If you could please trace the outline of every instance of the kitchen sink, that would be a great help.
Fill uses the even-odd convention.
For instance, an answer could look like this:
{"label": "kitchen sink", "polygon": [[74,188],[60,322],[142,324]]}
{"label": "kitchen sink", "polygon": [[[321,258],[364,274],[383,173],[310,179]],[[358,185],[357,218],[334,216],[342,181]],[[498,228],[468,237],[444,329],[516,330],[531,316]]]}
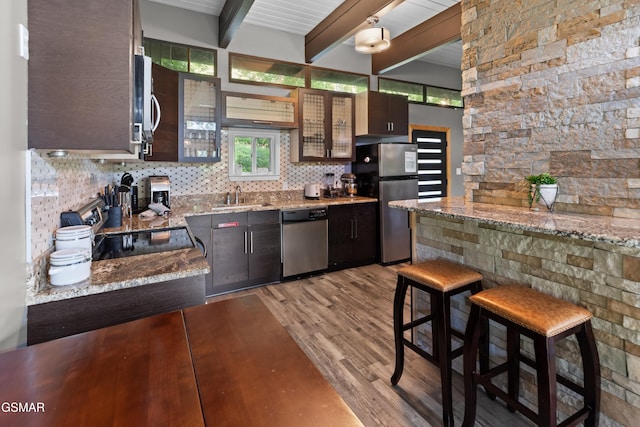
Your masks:
{"label": "kitchen sink", "polygon": [[256,204],[248,203],[240,203],[238,204],[222,204],[214,205],[211,209],[214,211],[222,210],[241,209],[253,209],[263,207],[268,207],[274,205],[270,203],[254,203]]}

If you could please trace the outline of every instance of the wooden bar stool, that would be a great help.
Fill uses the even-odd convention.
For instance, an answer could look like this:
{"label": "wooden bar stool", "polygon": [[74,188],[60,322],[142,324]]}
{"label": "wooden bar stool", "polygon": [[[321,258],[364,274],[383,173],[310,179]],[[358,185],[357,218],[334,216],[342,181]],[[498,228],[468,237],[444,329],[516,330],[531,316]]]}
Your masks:
{"label": "wooden bar stool", "polygon": [[[450,298],[455,295],[467,291],[474,293],[481,291],[482,274],[463,266],[443,259],[427,261],[400,269],[398,273],[397,285],[394,298],[394,330],[396,354],[395,370],[391,378],[391,384],[396,385],[401,377],[404,366],[404,345],[440,368],[441,373],[443,420],[445,426],[453,426],[451,361],[462,354],[462,346],[452,351],[451,337],[456,336],[462,340],[465,334],[451,327],[450,308]],[[403,318],[404,302],[408,285],[430,294],[431,308],[430,314],[405,324]],[[410,330],[413,338],[413,328],[432,321],[432,353],[428,352],[404,337],[404,332]],[[488,341],[481,353],[486,355],[486,365],[488,369]]]}
{"label": "wooden bar stool", "polygon": [[[557,426],[557,382],[563,385],[584,397],[583,407],[558,425],[571,426],[584,421],[585,427],[598,425],[600,398],[600,371],[599,358],[591,323],[592,314],[587,310],[570,303],[523,286],[499,286],[470,296],[472,305],[465,334],[464,361],[465,401],[465,416],[463,426],[473,426],[475,421],[477,385],[481,384],[490,393],[504,400],[511,411],[519,411],[539,426]],[[476,361],[480,337],[489,333],[481,330],[488,325],[488,318],[507,327],[507,361],[486,371],[481,366],[481,372],[477,372]],[[582,357],[584,382],[582,386],[556,373],[555,349],[557,341],[572,335],[576,335]],[[520,361],[536,369],[538,394],[538,414],[519,402],[519,375]],[[520,334],[533,339],[535,361],[520,353]],[[490,379],[504,372],[508,375],[507,393],[494,385]]]}

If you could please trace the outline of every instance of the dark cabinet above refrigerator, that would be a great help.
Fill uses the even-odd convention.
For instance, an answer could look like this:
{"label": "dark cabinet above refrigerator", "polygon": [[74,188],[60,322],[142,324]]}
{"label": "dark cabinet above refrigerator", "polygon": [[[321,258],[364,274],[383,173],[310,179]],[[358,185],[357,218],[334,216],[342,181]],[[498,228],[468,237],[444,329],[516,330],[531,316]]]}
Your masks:
{"label": "dark cabinet above refrigerator", "polygon": [[362,92],[356,95],[356,136],[401,136],[408,135],[408,101],[406,96],[390,94],[381,92],[370,91],[368,92]]}

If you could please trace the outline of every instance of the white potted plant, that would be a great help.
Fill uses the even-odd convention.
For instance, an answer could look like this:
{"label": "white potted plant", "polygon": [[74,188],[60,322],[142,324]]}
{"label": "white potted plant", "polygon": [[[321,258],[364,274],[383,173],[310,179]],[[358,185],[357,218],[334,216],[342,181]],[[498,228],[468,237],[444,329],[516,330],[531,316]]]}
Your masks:
{"label": "white potted plant", "polygon": [[551,212],[553,210],[558,192],[558,179],[547,172],[545,172],[538,175],[530,175],[525,178],[530,184],[531,190],[529,194],[529,203],[531,208],[534,201],[538,202],[541,201]]}

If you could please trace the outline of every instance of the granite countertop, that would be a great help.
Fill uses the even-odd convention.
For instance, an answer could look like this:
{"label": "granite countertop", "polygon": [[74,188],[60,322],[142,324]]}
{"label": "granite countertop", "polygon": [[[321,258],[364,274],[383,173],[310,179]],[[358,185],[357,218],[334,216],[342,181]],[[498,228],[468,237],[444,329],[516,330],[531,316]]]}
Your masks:
{"label": "granite countertop", "polygon": [[315,200],[296,198],[291,199],[287,198],[265,202],[260,200],[248,200],[242,203],[226,205],[220,202],[215,197],[207,195],[197,195],[193,196],[181,196],[173,198],[171,204],[172,208],[170,213],[164,216],[157,216],[149,218],[142,218],[138,215],[123,219],[122,227],[106,228],[102,232],[109,233],[116,233],[140,230],[178,227],[187,225],[185,218],[189,216],[223,213],[232,213],[252,211],[278,210],[347,204],[377,202],[376,198],[358,196],[352,197],[322,198]]}
{"label": "granite countertop", "polygon": [[[210,272],[209,265],[198,248],[173,251],[142,255],[92,262],[90,278],[77,284],[64,286],[53,286],[49,283],[46,269],[48,262],[42,263],[41,268],[36,270],[35,285],[27,288],[27,304],[31,305],[72,298],[199,275]],[[124,219],[121,227],[103,228],[102,233],[118,233],[156,229],[174,228],[187,226],[186,217],[207,214],[286,209],[346,204],[376,202],[375,198],[361,197],[322,198],[318,200],[285,197],[281,199],[267,202],[249,200],[240,204],[223,205],[217,202],[215,197],[207,195],[183,196],[172,198],[172,210],[168,215],[142,218],[137,214]]]}
{"label": "granite countertop", "polygon": [[198,248],[193,248],[159,253],[149,254],[92,262],[90,278],[77,284],[62,286],[53,286],[49,284],[46,275],[43,275],[46,283],[42,284],[41,290],[32,295],[27,295],[28,305],[38,304],[134,287],[205,274],[209,273],[209,265]]}
{"label": "granite countertop", "polygon": [[551,212],[545,209],[533,211],[527,208],[465,201],[463,197],[448,197],[433,201],[423,201],[415,200],[393,201],[389,203],[390,207],[433,216],[469,220],[489,224],[514,227],[519,229],[598,242],[602,242],[627,247],[640,248],[640,221],[636,219],[617,218],[608,216],[584,215],[578,214]]}

